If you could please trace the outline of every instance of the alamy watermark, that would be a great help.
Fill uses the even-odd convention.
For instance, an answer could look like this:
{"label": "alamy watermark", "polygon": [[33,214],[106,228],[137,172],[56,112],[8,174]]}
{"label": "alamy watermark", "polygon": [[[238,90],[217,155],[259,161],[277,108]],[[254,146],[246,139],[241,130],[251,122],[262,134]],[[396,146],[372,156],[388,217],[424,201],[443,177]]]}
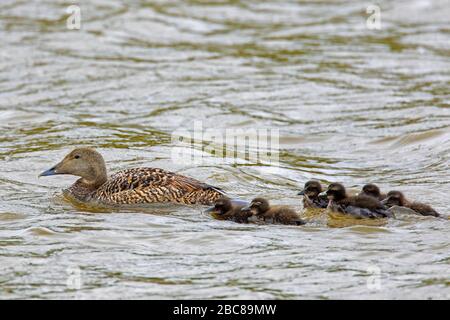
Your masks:
{"label": "alamy watermark", "polygon": [[369,291],[380,291],[381,289],[381,268],[375,265],[374,265],[367,267],[366,271],[368,275],[367,283],[366,284]]}
{"label": "alamy watermark", "polygon": [[257,164],[279,167],[279,130],[266,128],[228,128],[223,130],[210,128],[205,129],[202,121],[195,121],[193,130],[179,129],[172,134],[172,146],[171,161],[197,165],[202,164],[222,164],[226,163],[235,164]]}
{"label": "alamy watermark", "polygon": [[370,30],[380,30],[381,28],[381,9],[378,5],[370,4],[366,9],[366,13],[370,15],[367,19],[366,22],[366,27]]}
{"label": "alamy watermark", "polygon": [[82,273],[80,268],[78,267],[70,267],[66,269],[67,276],[66,285],[69,290],[79,290],[81,289],[83,284],[82,279]]}
{"label": "alamy watermark", "polygon": [[[380,6],[373,4],[369,4],[366,9],[366,13],[369,15],[366,21],[366,27],[370,30],[381,30],[381,10]],[[66,11],[69,16],[66,21],[67,29],[72,30],[81,30],[81,6],[73,4],[67,7]]]}
{"label": "alamy watermark", "polygon": [[81,8],[77,5],[72,5],[68,7],[67,7],[66,11],[69,16],[66,21],[66,23],[67,29],[72,30],[80,30],[81,28]]}

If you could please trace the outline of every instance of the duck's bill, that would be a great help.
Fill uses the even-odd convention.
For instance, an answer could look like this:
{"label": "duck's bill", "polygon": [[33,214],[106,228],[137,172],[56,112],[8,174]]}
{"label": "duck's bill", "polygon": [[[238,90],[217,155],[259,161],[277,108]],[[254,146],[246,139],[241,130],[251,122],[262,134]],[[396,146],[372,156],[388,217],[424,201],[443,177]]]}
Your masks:
{"label": "duck's bill", "polygon": [[205,213],[209,214],[216,213],[218,212],[216,208],[214,207],[212,207],[204,211]]}
{"label": "duck's bill", "polygon": [[56,167],[54,167],[50,169],[45,171],[38,175],[40,176],[38,177],[51,176],[59,174],[56,172]]}
{"label": "duck's bill", "polygon": [[382,206],[383,205],[387,205],[390,200],[389,196],[388,198],[385,199],[381,201]]}
{"label": "duck's bill", "polygon": [[321,197],[327,197],[327,192],[325,191],[321,193],[318,195]]}
{"label": "duck's bill", "polygon": [[297,195],[305,196],[303,195],[305,195],[305,191],[304,190],[300,191]]}

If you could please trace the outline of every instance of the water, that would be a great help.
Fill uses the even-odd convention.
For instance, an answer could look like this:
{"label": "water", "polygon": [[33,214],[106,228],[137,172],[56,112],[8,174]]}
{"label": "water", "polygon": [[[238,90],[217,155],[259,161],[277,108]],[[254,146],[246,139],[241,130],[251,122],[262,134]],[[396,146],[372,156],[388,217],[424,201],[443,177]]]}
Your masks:
{"label": "water", "polygon": [[[366,29],[366,4],[359,1],[124,1],[98,0],[82,3],[82,30],[66,30],[67,1],[2,0],[0,7],[0,291],[0,298],[80,299],[91,298],[228,298],[281,299],[379,298],[448,299],[450,295],[450,222],[442,219],[408,216],[376,225],[341,224],[321,215],[304,227],[243,225],[215,220],[197,208],[158,206],[132,212],[117,210],[103,212],[73,205],[61,198],[61,189],[74,181],[74,177],[37,178],[38,173],[53,165],[75,146],[96,146],[104,155],[111,171],[144,165],[171,169],[219,186],[237,197],[248,199],[258,195],[299,208],[301,199],[295,195],[303,183],[313,177],[325,182],[338,181],[356,189],[366,182],[376,182],[384,189],[401,189],[410,197],[430,202],[439,212],[448,215],[450,136],[450,32],[448,25],[450,2],[443,0],[381,1],[382,30]],[[208,162],[197,165],[171,160],[171,133],[181,128],[191,130],[197,120],[206,128],[275,128],[280,130],[280,169],[275,166]]]}

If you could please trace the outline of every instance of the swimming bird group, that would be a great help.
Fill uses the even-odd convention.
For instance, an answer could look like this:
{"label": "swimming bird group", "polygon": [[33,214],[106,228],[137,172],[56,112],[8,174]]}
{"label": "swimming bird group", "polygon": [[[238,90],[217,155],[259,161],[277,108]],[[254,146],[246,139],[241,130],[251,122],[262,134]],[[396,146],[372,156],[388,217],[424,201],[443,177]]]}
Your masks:
{"label": "swimming bird group", "polygon": [[[82,202],[93,202],[105,205],[127,205],[157,203],[176,203],[190,205],[197,204],[214,206],[207,211],[218,219],[234,221],[240,223],[257,222],[293,225],[301,225],[306,224],[296,211],[286,206],[272,206],[265,198],[257,197],[249,203],[231,199],[219,188],[179,174],[156,168],[137,168],[120,171],[108,177],[105,161],[100,153],[90,148],[77,148],[71,152],[59,163],[50,169],[40,174],[40,176],[66,175],[72,175],[80,177],[74,184],[64,191],[65,194]],[[380,189],[374,184],[368,184],[364,186],[359,194],[355,196],[349,196],[344,185],[337,183],[331,183],[324,192],[321,183],[313,179],[305,183],[303,190],[297,194],[303,196],[303,205],[305,209],[312,208],[325,209],[358,218],[389,218],[393,216],[390,208],[396,206],[405,207],[412,211],[421,215],[439,217],[438,213],[429,205],[406,199],[403,193],[399,191],[391,191],[386,194],[381,193]]]}
{"label": "swimming bird group", "polygon": [[438,217],[441,215],[429,205],[420,202],[407,200],[403,193],[399,191],[391,191],[386,194],[380,192],[379,187],[374,184],[368,184],[364,185],[360,193],[354,196],[349,196],[344,186],[339,183],[333,183],[329,185],[326,191],[322,192],[322,186],[318,181],[312,180],[306,183],[303,190],[298,194],[304,196],[303,201],[304,208],[327,208],[333,211],[349,214],[358,217],[379,218],[392,217],[392,212],[388,210],[396,206],[407,208],[416,213],[425,216],[433,216]]}

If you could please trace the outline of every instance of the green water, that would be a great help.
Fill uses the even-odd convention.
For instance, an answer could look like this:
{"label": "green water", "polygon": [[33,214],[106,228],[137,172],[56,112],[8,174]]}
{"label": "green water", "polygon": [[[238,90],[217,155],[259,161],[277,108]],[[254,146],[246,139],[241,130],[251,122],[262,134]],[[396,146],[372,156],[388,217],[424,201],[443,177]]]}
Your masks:
{"label": "green water", "polygon": [[[74,177],[36,178],[40,172],[51,167],[75,146],[95,146],[105,157],[110,171],[139,166],[163,167],[218,186],[235,196],[246,199],[261,195],[275,202],[301,209],[301,200],[296,194],[304,182],[311,178],[342,182],[356,190],[365,182],[377,182],[383,190],[401,189],[411,198],[428,202],[444,215],[449,214],[450,98],[450,55],[449,2],[443,0],[381,1],[382,30],[366,29],[366,2],[356,1],[129,1],[97,0],[81,2],[81,30],[67,30],[67,1],[1,0],[0,11],[0,298],[83,299],[225,298],[274,299],[297,298],[320,299],[450,298],[450,221],[405,215],[382,225],[334,225],[322,218],[313,219],[306,227],[242,225],[213,219],[198,208],[159,206],[134,211],[97,212],[73,205],[61,198],[61,189],[73,183]],[[280,134],[280,161],[278,166],[207,160],[198,165],[172,159],[172,134],[181,128],[191,130],[197,120],[206,128],[276,128]],[[81,280],[79,291],[68,283],[74,274]],[[378,285],[372,287],[374,272]]]}

